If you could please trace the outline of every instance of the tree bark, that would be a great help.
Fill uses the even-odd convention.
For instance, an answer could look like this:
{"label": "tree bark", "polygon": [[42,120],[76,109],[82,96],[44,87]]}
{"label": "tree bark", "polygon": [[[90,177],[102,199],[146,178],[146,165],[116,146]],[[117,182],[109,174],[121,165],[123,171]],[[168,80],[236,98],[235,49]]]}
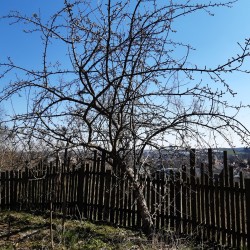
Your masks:
{"label": "tree bark", "polygon": [[149,237],[151,237],[153,232],[153,222],[152,217],[148,208],[143,192],[143,188],[139,185],[137,184],[140,184],[136,182],[134,183],[135,197],[137,201],[137,207],[139,214],[140,212],[142,223],[142,231]]}
{"label": "tree bark", "polygon": [[147,205],[146,200],[143,193],[143,188],[140,183],[135,177],[133,169],[131,167],[127,167],[124,163],[122,169],[125,170],[126,173],[128,177],[133,184],[133,189],[135,192],[135,198],[137,202],[137,207],[139,214],[140,212],[142,223],[142,230],[148,237],[152,236],[153,230],[153,222],[152,217],[149,210]]}

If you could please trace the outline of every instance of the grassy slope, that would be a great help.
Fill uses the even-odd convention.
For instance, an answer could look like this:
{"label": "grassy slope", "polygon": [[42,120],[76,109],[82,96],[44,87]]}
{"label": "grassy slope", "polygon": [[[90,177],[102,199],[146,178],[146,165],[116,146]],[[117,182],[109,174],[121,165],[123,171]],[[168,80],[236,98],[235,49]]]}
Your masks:
{"label": "grassy slope", "polygon": [[[109,226],[105,225],[98,225],[85,221],[71,220],[67,220],[65,226],[65,233],[62,235],[61,224],[61,220],[57,219],[53,219],[53,235],[54,249],[100,249],[105,250],[118,249],[148,249],[165,249],[165,247],[159,244],[153,246],[147,242],[146,238],[142,236],[137,232]],[[0,249],[51,249],[50,232],[50,226],[49,219],[44,217],[21,212],[16,212],[2,211],[0,214]]]}

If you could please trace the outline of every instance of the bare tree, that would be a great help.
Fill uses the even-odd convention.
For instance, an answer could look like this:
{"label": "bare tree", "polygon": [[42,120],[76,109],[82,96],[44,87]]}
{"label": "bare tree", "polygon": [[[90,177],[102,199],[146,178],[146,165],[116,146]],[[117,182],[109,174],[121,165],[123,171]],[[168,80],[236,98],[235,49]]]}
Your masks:
{"label": "bare tree", "polygon": [[[28,26],[26,32],[39,32],[42,38],[43,48],[41,52],[42,64],[39,69],[25,68],[9,59],[5,62],[1,62],[1,79],[14,72],[18,77],[1,90],[1,103],[24,90],[29,90],[29,104],[28,111],[12,116],[9,122],[26,143],[43,141],[49,146],[55,147],[57,141],[62,141],[61,146],[68,144],[71,147],[83,147],[105,151],[112,165],[120,167],[125,176],[131,179],[136,196],[139,210],[142,216],[144,233],[151,234],[153,222],[143,195],[143,189],[138,180],[137,169],[143,167],[142,157],[145,150],[173,144],[188,147],[194,141],[200,145],[208,146],[208,141],[216,140],[219,135],[230,144],[228,134],[235,133],[246,144],[250,133],[236,118],[236,114],[243,106],[230,105],[223,97],[229,94],[234,96],[234,92],[224,79],[225,74],[235,72],[243,72],[242,66],[245,58],[249,56],[249,40],[239,47],[240,52],[224,63],[210,68],[192,64],[189,60],[189,54],[192,49],[191,45],[173,39],[173,23],[181,17],[203,11],[211,15],[211,9],[219,7],[231,7],[235,1],[222,2],[214,1],[149,1],[145,0],[131,1],[115,1],[107,0],[97,1],[83,0],[75,1],[65,0],[62,8],[46,21],[38,14],[27,16],[18,12],[12,12],[3,17]],[[66,49],[59,62],[54,61],[53,52],[59,46]],[[181,56],[178,51],[184,52]]]}
{"label": "bare tree", "polygon": [[25,157],[18,150],[18,144],[15,136],[13,136],[12,130],[8,128],[4,122],[3,121],[5,114],[4,110],[0,108],[0,159],[0,171],[3,171],[12,169],[16,169],[25,161]]}

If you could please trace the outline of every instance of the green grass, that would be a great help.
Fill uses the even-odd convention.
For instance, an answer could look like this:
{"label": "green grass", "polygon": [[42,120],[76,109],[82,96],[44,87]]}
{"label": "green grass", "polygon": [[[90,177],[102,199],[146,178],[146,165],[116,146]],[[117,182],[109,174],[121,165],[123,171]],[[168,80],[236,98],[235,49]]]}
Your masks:
{"label": "green grass", "polygon": [[[140,235],[140,233],[122,228],[117,228],[106,225],[95,224],[87,221],[67,220],[65,224],[65,230],[62,235],[61,219],[53,219],[53,237],[54,249],[89,249],[115,250],[124,249],[143,249],[147,250],[152,249],[157,249],[150,245],[146,238]],[[49,218],[44,217],[22,212],[2,211],[0,214],[0,250],[23,249],[51,249],[50,225]]]}
{"label": "green grass", "polygon": [[[153,239],[149,241],[146,237],[139,232],[117,227],[113,227],[109,225],[99,224],[92,223],[88,221],[72,220],[66,220],[64,233],[62,232],[61,219],[53,218],[52,228],[53,236],[53,245],[55,250],[99,250],[161,250],[166,249],[170,250],[177,249],[174,243],[178,244],[178,249],[184,250],[193,250],[202,249],[200,246],[196,246],[192,240],[187,238],[178,239],[179,243],[174,240],[175,232],[167,231],[154,235]],[[50,230],[50,222],[48,215],[40,216],[29,213],[9,211],[0,211],[0,250],[22,250],[35,249],[39,250],[52,249]],[[172,246],[165,243],[162,236],[166,236],[167,234],[171,238],[173,237]],[[170,245],[172,240],[168,241]],[[204,247],[203,249],[212,249]]]}

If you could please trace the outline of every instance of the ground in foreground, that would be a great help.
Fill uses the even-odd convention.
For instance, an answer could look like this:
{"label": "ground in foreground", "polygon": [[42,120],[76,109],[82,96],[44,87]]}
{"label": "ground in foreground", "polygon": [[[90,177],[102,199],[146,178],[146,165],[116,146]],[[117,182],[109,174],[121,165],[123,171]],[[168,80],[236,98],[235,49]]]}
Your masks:
{"label": "ground in foreground", "polygon": [[64,233],[62,232],[61,219],[53,218],[52,225],[52,230],[53,234],[50,233],[51,226],[49,217],[41,216],[28,213],[8,211],[0,211],[0,250],[23,249],[52,249],[52,241],[54,249],[88,249],[117,250],[121,250],[125,249],[132,250],[175,249],[175,248],[155,239],[153,241],[149,241],[139,232],[128,230],[123,228],[113,227],[101,224],[94,224],[87,221],[73,220],[66,220]]}

